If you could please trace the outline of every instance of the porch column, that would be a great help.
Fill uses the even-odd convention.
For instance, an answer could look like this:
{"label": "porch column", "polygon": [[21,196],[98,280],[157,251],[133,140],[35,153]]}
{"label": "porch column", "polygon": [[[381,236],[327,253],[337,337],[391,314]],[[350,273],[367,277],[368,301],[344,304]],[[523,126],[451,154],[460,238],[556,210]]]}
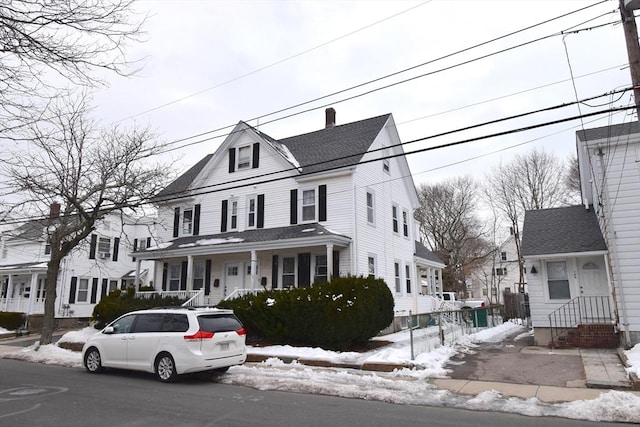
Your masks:
{"label": "porch column", "polygon": [[5,304],[5,311],[9,311],[8,308],[8,303],[10,298],[13,299],[14,290],[13,289],[14,284],[13,283],[13,275],[10,274],[8,277],[7,288]]}
{"label": "porch column", "polygon": [[431,291],[431,295],[436,296],[437,288],[436,273],[435,275],[436,269],[434,268],[429,268],[429,279]]}
{"label": "porch column", "polygon": [[138,257],[136,260],[136,266],[134,280],[134,289],[137,291],[141,290],[140,289],[140,275],[141,261]]}
{"label": "porch column", "polygon": [[193,255],[188,255],[187,258],[187,277],[186,290],[188,291],[193,290],[193,267],[194,263],[193,259]]}
{"label": "porch column", "polygon": [[333,263],[333,248],[334,248],[333,244],[327,244],[326,246],[327,268],[327,282],[331,282],[333,271],[334,270]]}
{"label": "porch column", "polygon": [[257,269],[257,253],[255,250],[251,250],[250,261],[251,274],[250,275],[250,288],[252,292],[255,290],[255,286]]}
{"label": "porch column", "polygon": [[32,273],[31,278],[29,297],[28,305],[27,310],[27,316],[31,314],[33,305],[33,302],[36,296],[37,292],[37,280],[38,274],[36,273]]}

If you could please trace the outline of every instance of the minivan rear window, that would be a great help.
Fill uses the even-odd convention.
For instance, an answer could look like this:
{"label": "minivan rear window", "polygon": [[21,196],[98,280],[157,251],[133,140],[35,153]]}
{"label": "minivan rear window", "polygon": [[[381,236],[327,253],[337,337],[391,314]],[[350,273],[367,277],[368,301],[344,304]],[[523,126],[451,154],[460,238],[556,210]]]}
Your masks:
{"label": "minivan rear window", "polygon": [[210,332],[224,332],[237,331],[243,327],[239,320],[232,314],[218,314],[216,315],[202,315],[198,316],[198,319],[200,330]]}

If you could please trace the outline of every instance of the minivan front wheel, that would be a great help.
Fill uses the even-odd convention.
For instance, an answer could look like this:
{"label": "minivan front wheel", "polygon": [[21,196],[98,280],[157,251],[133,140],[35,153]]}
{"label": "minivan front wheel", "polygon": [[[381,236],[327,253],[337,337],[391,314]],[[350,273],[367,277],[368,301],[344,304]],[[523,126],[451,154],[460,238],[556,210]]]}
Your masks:
{"label": "minivan front wheel", "polygon": [[162,382],[172,382],[176,380],[177,375],[175,363],[173,357],[168,353],[162,353],[157,356],[155,364],[155,373],[157,378]]}
{"label": "minivan front wheel", "polygon": [[86,351],[84,359],[84,364],[87,371],[91,373],[99,373],[102,369],[101,361],[101,357],[99,351],[94,347],[92,347]]}

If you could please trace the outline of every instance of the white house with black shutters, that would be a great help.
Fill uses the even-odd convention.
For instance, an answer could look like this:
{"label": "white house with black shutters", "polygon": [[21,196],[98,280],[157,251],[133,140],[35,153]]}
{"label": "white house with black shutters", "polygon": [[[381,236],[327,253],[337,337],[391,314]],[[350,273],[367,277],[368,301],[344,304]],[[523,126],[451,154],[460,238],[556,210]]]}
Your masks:
{"label": "white house with black shutters", "polygon": [[[394,295],[398,314],[432,311],[434,302],[425,292],[436,289],[444,264],[416,240],[418,227],[413,215],[418,206],[417,194],[392,116],[388,114],[342,125],[335,125],[335,109],[326,109],[325,127],[317,131],[277,140],[244,122],[239,122],[215,153],[206,156],[157,195],[154,200],[158,208],[158,245],[134,252],[138,260],[151,260],[155,262],[156,289],[165,292],[188,291],[199,303],[212,304],[235,295],[266,289],[304,287],[342,275],[373,275],[384,279]],[[420,285],[422,277],[428,285],[423,289]]]}
{"label": "white house with black shutters", "polygon": [[[145,248],[152,245],[150,224],[117,214],[108,214],[97,224],[94,232],[68,256],[63,259],[56,289],[55,316],[59,318],[69,317],[78,318],[87,318],[91,316],[95,305],[113,289],[133,286],[136,275],[136,267],[140,268],[138,276],[142,285],[151,285],[153,280],[153,269],[146,263],[138,263],[131,257],[134,247]],[[44,313],[46,273],[50,254],[46,230],[55,223],[55,213],[52,218],[29,221],[14,229],[5,231],[0,237],[0,311],[24,312],[30,315],[40,315]],[[59,206],[52,206],[52,213],[59,212]]]}

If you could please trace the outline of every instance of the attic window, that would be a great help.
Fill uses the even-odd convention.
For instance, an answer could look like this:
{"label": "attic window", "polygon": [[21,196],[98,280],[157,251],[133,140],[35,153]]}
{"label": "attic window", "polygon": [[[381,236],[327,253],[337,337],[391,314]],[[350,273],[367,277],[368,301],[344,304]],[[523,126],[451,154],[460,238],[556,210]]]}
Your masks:
{"label": "attic window", "polygon": [[390,173],[390,163],[388,158],[384,158],[386,159],[383,159],[383,171],[387,173]]}
{"label": "attic window", "polygon": [[251,146],[243,146],[238,149],[238,162],[237,169],[245,169],[251,167],[251,161],[252,155]]}

